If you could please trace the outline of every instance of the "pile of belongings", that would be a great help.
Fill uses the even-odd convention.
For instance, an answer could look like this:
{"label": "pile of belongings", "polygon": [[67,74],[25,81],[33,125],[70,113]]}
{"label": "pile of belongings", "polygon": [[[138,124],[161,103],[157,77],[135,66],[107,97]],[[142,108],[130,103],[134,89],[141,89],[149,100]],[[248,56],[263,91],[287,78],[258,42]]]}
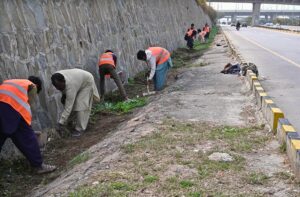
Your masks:
{"label": "pile of belongings", "polygon": [[245,76],[246,76],[247,72],[247,70],[252,70],[252,72],[256,74],[257,78],[259,74],[257,67],[254,63],[243,63],[242,66],[242,75]]}
{"label": "pile of belongings", "polygon": [[226,74],[239,74],[241,70],[239,63],[233,63],[235,64],[227,63],[224,67],[224,68],[221,72],[221,73]]}

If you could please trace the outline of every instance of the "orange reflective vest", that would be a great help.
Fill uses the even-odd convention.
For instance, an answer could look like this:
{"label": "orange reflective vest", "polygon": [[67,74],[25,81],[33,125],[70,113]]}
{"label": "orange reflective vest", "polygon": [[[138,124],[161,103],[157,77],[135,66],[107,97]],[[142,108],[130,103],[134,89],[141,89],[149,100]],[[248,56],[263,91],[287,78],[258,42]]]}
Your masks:
{"label": "orange reflective vest", "polygon": [[116,67],[115,64],[113,57],[113,53],[111,52],[105,52],[107,53],[102,53],[104,54],[100,55],[98,65],[99,66],[106,64],[113,65],[115,67]]}
{"label": "orange reflective vest", "polygon": [[34,85],[32,82],[26,79],[14,79],[10,80],[5,80],[0,86],[0,102],[3,102],[8,104],[17,111],[18,111],[23,118],[28,124],[29,125],[31,125],[32,118],[31,109],[28,100],[29,100],[28,95],[28,89],[29,85]]}
{"label": "orange reflective vest", "polygon": [[165,63],[170,57],[170,53],[165,49],[161,47],[151,47],[147,49],[149,50],[153,53],[151,54],[156,57],[156,64],[159,65]]}
{"label": "orange reflective vest", "polygon": [[189,29],[186,34],[190,37],[192,36],[194,29]]}
{"label": "orange reflective vest", "polygon": [[210,28],[207,26],[206,25],[205,30],[207,33],[210,32]]}

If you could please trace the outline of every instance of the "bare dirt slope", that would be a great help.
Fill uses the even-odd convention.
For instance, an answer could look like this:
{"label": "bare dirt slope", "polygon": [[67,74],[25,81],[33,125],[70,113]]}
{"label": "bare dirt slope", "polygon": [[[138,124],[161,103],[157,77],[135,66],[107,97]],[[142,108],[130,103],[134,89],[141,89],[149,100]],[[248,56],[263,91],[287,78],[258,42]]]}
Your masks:
{"label": "bare dirt slope", "polygon": [[[175,83],[169,86],[161,93],[153,97],[151,103],[141,109],[128,121],[121,123],[116,130],[108,134],[103,140],[86,151],[89,159],[65,172],[51,183],[37,188],[30,196],[173,196],[299,196],[300,189],[293,176],[286,161],[285,155],[280,153],[280,148],[273,135],[261,126],[262,122],[257,117],[257,112],[251,95],[242,78],[235,75],[224,75],[220,73],[223,67],[231,58],[226,47],[215,45],[194,63],[196,65],[180,69]],[[214,152],[220,152],[227,153],[233,157],[233,162],[215,162],[208,159],[209,155]],[[215,42],[221,43],[224,39],[222,35],[218,35]],[[200,63],[206,66],[196,66]]]}

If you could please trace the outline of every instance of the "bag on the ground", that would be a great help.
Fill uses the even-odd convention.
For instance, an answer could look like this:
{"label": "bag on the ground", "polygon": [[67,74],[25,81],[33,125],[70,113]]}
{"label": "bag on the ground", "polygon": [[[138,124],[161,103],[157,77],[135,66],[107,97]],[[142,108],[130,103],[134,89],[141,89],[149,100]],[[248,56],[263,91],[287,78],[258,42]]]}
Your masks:
{"label": "bag on the ground", "polygon": [[226,74],[239,74],[241,69],[240,70],[240,66],[239,64],[235,64],[233,65],[230,63],[229,63],[225,65],[223,71],[222,69],[221,73]]}
{"label": "bag on the ground", "polygon": [[242,64],[242,75],[245,76],[246,76],[247,72],[247,70],[252,70],[252,72],[256,74],[257,77],[259,74],[257,67],[255,64],[250,62],[251,63],[246,63]]}

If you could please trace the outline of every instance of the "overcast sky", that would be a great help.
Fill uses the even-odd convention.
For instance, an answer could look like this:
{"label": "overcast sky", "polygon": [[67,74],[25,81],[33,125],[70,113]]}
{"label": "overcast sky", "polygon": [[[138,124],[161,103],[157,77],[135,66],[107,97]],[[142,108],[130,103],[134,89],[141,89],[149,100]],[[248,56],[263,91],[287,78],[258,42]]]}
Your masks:
{"label": "overcast sky", "polygon": [[[252,4],[248,3],[210,3],[210,4],[214,9],[219,10],[252,10]],[[299,5],[295,6],[289,5],[269,4],[262,4],[261,9],[264,10],[299,10],[300,12],[300,7]]]}

